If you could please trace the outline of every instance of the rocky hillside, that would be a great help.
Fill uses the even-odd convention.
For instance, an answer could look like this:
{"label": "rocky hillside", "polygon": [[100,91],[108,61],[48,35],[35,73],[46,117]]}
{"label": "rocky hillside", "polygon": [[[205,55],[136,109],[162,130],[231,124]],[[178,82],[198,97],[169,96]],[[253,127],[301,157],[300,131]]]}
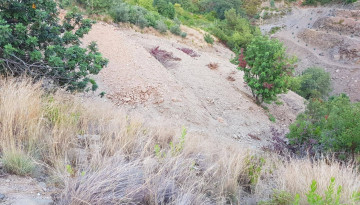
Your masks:
{"label": "rocky hillside", "polygon": [[360,13],[358,9],[354,7],[347,8],[338,5],[331,7],[293,7],[291,12],[282,18],[274,21],[273,20],[261,26],[262,30],[266,32],[275,27],[282,28],[272,36],[281,40],[287,48],[290,54],[297,56],[299,60],[297,71],[299,73],[309,67],[320,67],[330,72],[334,89],[333,94],[347,93],[353,101],[360,101],[359,89],[360,85]]}
{"label": "rocky hillside", "polygon": [[[231,63],[229,59],[235,56],[231,51],[218,42],[212,46],[207,44],[203,39],[203,32],[189,28],[182,27],[189,34],[185,39],[170,35],[159,35],[156,31],[149,29],[144,31],[102,23],[97,23],[85,38],[84,43],[96,41],[102,54],[110,60],[108,66],[100,72],[97,80],[100,86],[99,91],[105,91],[108,99],[131,114],[141,114],[148,123],[165,123],[180,127],[185,126],[191,131],[199,134],[231,138],[238,140],[245,146],[261,147],[271,139],[271,130],[284,133],[287,127],[304,108],[304,100],[292,92],[282,95],[279,105],[264,105],[269,107],[269,111],[255,104],[248,88],[243,80],[243,72],[236,70],[237,66]],[[164,60],[163,65],[152,53],[165,51],[172,53],[174,59]],[[277,119],[274,123],[268,119],[272,115]],[[186,51],[195,53],[189,55]]]}

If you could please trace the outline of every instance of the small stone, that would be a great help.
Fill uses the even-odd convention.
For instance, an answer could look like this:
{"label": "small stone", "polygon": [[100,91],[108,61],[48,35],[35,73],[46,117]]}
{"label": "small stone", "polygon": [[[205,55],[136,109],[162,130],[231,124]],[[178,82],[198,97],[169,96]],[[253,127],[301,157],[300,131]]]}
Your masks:
{"label": "small stone", "polygon": [[338,69],[334,72],[338,73],[339,71],[339,69]]}
{"label": "small stone", "polygon": [[0,202],[5,199],[5,195],[0,193]]}
{"label": "small stone", "polygon": [[46,184],[44,182],[40,182],[39,185],[41,187],[44,192],[46,192],[47,188]]}
{"label": "small stone", "polygon": [[217,120],[221,123],[224,123],[224,119],[220,117],[219,116]]}
{"label": "small stone", "polygon": [[11,180],[7,179],[6,182],[9,183],[10,181]]}

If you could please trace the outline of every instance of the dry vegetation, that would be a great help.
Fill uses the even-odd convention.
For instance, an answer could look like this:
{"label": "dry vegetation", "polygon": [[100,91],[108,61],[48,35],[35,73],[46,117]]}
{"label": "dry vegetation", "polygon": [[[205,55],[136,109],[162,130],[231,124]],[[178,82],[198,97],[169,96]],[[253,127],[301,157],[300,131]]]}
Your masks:
{"label": "dry vegetation", "polygon": [[211,69],[214,70],[218,69],[219,65],[220,64],[212,62],[206,65]]}
{"label": "dry vegetation", "polygon": [[[50,183],[57,187],[59,191],[57,203],[62,204],[226,204],[224,203],[241,204],[247,203],[249,199],[258,201],[269,198],[274,190],[285,190],[293,196],[298,193],[304,202],[312,179],[318,180],[319,193],[323,194],[330,181],[330,177],[335,177],[337,184],[343,186],[341,201],[349,203],[350,195],[360,187],[360,174],[351,166],[346,166],[327,160],[312,163],[309,159],[295,159],[285,160],[276,155],[255,152],[239,148],[236,144],[195,135],[188,133],[185,128],[180,130],[161,127],[146,128],[140,121],[125,115],[109,105],[92,102],[83,102],[78,98],[60,91],[53,94],[45,93],[39,83],[34,84],[27,80],[11,80],[1,80],[0,89],[0,152],[3,162],[11,162],[10,158],[19,158],[30,159],[33,169],[44,169]],[[27,164],[17,161],[17,167],[7,167],[14,173],[20,168],[29,168]],[[32,174],[26,170],[20,174]]]}

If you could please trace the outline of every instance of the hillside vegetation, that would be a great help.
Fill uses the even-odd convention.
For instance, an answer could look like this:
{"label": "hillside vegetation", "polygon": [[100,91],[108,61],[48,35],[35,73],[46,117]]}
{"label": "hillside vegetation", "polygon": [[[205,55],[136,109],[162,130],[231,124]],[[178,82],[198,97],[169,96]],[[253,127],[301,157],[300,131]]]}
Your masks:
{"label": "hillside vegetation", "polygon": [[106,103],[85,102],[74,96],[60,91],[53,94],[46,94],[39,83],[34,84],[29,80],[2,79],[0,87],[0,103],[1,143],[0,148],[5,169],[12,173],[24,175],[31,175],[42,169],[46,174],[47,182],[58,188],[59,194],[56,203],[63,204],[115,204],[126,203],[159,204],[248,203],[252,201],[282,200],[278,203],[292,204],[299,193],[301,205],[306,202],[312,179],[317,181],[317,191],[323,198],[332,176],[334,177],[336,186],[341,185],[342,189],[339,195],[339,202],[350,204],[355,203],[360,180],[360,174],[350,165],[345,165],[329,159],[324,159],[313,162],[309,159],[282,158],[277,155],[260,153],[244,149],[235,144],[188,134],[185,127],[179,130],[161,127],[144,127],[141,121],[114,110],[112,106]]}
{"label": "hillside vegetation", "polygon": [[[99,0],[23,1],[4,0],[0,4],[0,183],[0,203],[18,203],[23,194],[36,198],[28,186],[41,186],[42,192],[54,204],[66,205],[71,204],[215,204],[354,205],[360,203],[360,103],[351,101],[346,94],[331,96],[333,87],[330,74],[325,70],[312,65],[299,75],[294,74],[297,58],[289,54],[281,41],[262,34],[254,22],[260,15],[261,1],[220,1],[208,0],[198,1],[176,0]],[[10,180],[12,175],[28,183],[22,190]],[[83,18],[80,12],[91,18],[120,24],[110,25]],[[156,37],[142,33],[149,26],[157,30]],[[136,25],[135,31],[121,27],[122,23],[132,26]],[[169,124],[158,122],[159,116],[166,117]],[[198,32],[180,24],[198,28]],[[98,88],[97,81],[103,90],[95,92]],[[306,0],[303,4],[316,4]],[[195,48],[195,41],[202,42]],[[93,25],[96,34],[90,32]],[[98,40],[99,46],[91,40]],[[27,179],[37,179],[30,183]],[[272,0],[269,5],[276,6]]]}

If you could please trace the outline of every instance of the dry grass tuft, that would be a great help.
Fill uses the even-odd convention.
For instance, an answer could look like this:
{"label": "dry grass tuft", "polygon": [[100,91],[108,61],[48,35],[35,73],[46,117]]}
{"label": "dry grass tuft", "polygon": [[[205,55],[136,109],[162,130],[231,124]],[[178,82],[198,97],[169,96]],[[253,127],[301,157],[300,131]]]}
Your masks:
{"label": "dry grass tuft", "polygon": [[218,63],[210,62],[212,63],[207,64],[208,67],[213,70],[217,70],[219,66],[219,64]]}
{"label": "dry grass tuft", "polygon": [[147,127],[137,118],[131,118],[110,105],[89,102],[60,91],[54,94],[44,93],[40,83],[33,83],[27,79],[21,80],[8,79],[0,82],[0,155],[5,161],[13,149],[42,165],[60,190],[58,204],[223,204],[227,203],[244,204],[270,198],[275,189],[288,191],[292,196],[299,193],[302,200],[306,200],[306,194],[313,178],[318,181],[320,194],[323,192],[332,177],[336,177],[336,183],[343,186],[342,202],[349,202],[349,196],[360,188],[360,175],[353,167],[341,165],[333,161],[323,161],[315,162],[293,159],[289,161],[273,156],[252,152],[231,141],[221,140],[203,136],[191,132],[187,133],[185,129],[179,130],[160,127]]}

